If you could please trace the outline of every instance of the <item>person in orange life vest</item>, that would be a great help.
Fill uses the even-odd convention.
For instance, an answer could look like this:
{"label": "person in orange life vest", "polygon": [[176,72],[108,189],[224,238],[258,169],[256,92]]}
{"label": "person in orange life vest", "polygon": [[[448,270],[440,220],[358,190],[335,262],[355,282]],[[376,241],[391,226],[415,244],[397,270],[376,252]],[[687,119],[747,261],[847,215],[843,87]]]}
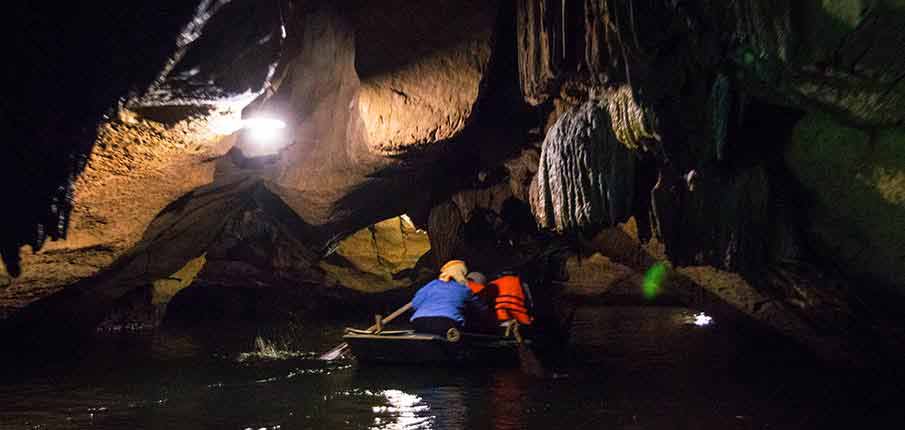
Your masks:
{"label": "person in orange life vest", "polygon": [[533,317],[529,313],[526,299],[526,295],[519,277],[515,272],[502,272],[497,279],[490,282],[488,286],[494,290],[494,307],[497,321],[502,323],[513,320],[517,321],[520,325],[531,325],[533,321]]}

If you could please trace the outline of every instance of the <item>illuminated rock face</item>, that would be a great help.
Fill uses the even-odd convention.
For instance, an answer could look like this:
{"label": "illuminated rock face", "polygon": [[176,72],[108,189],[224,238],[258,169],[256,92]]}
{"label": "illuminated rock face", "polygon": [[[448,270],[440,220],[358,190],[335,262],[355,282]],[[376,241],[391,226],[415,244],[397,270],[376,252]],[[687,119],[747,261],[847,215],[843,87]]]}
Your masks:
{"label": "illuminated rock face", "polygon": [[628,220],[633,200],[635,168],[635,155],[616,138],[604,102],[589,101],[577,108],[564,113],[548,133],[543,146],[539,168],[531,189],[531,205],[538,222],[541,226],[560,231],[574,230],[590,226],[610,226]]}
{"label": "illuminated rock face", "polygon": [[[407,2],[397,0],[386,3],[358,2],[352,18],[356,36],[356,70],[361,82],[358,106],[369,150],[382,155],[400,155],[414,148],[424,147],[452,138],[462,131],[471,119],[491,57],[493,30],[499,8],[497,0]],[[386,30],[389,28],[406,29],[400,32]]]}
{"label": "illuminated rock face", "polygon": [[[236,45],[238,35],[262,30],[242,27],[219,42],[211,38],[250,4],[238,1],[211,9],[186,7],[186,16],[201,11],[208,27],[198,42],[180,39],[159,73],[151,92],[138,100],[140,115],[124,110],[100,129],[100,136],[75,187],[69,240],[51,243],[47,253],[25,255],[25,271],[20,275],[15,264],[3,278],[1,302],[4,314],[74,283],[83,296],[81,305],[92,309],[79,321],[91,321],[109,299],[129,295],[129,290],[176,272],[208,244],[208,229],[186,231],[184,238],[172,237],[152,247],[183,249],[172,254],[153,252],[160,267],[115,288],[103,279],[118,279],[138,269],[131,264],[150,245],[146,239],[162,224],[174,222],[168,203],[190,201],[206,183],[216,190],[228,190],[244,177],[265,178],[272,193],[291,207],[299,223],[314,226],[305,230],[308,241],[290,265],[316,261],[325,246],[364,226],[398,214],[427,200],[432,185],[417,184],[439,157],[420,164],[414,176],[406,169],[388,176],[376,174],[400,164],[394,156],[460,135],[471,120],[490,61],[492,38],[498,14],[497,2],[434,2],[426,6],[382,8],[365,1],[354,7],[285,8],[288,34],[281,66],[273,73],[280,88],[263,106],[287,118],[297,140],[270,163],[251,160],[250,142],[240,142],[243,149],[218,160],[233,145],[230,139],[218,144],[199,119],[162,125],[141,115],[169,115],[166,108],[145,108],[170,103],[211,103],[230,92],[256,91],[261,84],[255,64],[266,65],[265,56],[246,55],[247,49],[236,50],[241,67],[223,68],[231,57],[219,55],[207,62],[197,54],[202,47]],[[260,270],[239,270],[244,266],[208,248],[207,271],[197,279],[222,284],[235,275],[267,283],[276,279]],[[231,192],[203,192],[211,205],[224,208],[236,202]],[[185,92],[177,88],[182,83],[195,90],[193,79],[215,82],[218,91]],[[273,4],[254,12],[256,22],[269,19]],[[400,91],[413,97],[405,103],[395,103]],[[410,27],[411,32],[386,32],[392,26]],[[329,282],[319,272],[303,278]],[[3,256],[19,255],[16,245],[11,252],[4,248]],[[181,240],[195,242],[187,254]],[[280,261],[285,251],[263,259]],[[107,288],[106,296],[94,294]],[[241,77],[233,72],[249,71]],[[271,37],[281,32],[274,28]]]}
{"label": "illuminated rock face", "polygon": [[333,281],[342,286],[366,293],[380,292],[395,288],[406,287],[412,283],[417,262],[430,250],[430,243],[426,232],[416,229],[406,215],[385,220],[361,230],[342,240],[338,245],[334,253],[319,265]]}
{"label": "illuminated rock face", "polygon": [[209,132],[206,117],[195,117],[169,125],[138,118],[129,111],[124,111],[117,117],[100,126],[98,140],[86,163],[85,171],[73,184],[73,208],[69,224],[69,234],[65,240],[49,242],[41,253],[22,252],[23,271],[20,276],[10,281],[9,287],[0,291],[0,306],[20,307],[76,281],[93,276],[125,253],[140,240],[144,231],[162,209],[184,194],[213,181],[215,169],[213,158],[223,155],[225,147],[218,144],[220,137]]}
{"label": "illuminated rock face", "polygon": [[[9,152],[0,157],[0,183],[28,185],[9,189],[6,198],[16,203],[17,211],[5,214],[6,222],[0,228],[0,254],[9,273],[16,275],[20,272],[19,253],[21,246],[30,245],[36,251],[42,248],[47,239],[55,240],[67,237],[76,183],[82,175],[97,140],[97,125],[115,116],[118,105],[135,103],[138,97],[153,88],[155,103],[173,103],[177,97],[180,105],[199,105],[260,88],[265,82],[250,83],[254,76],[266,75],[274,51],[256,49],[261,29],[266,35],[278,20],[276,12],[279,2],[262,3],[251,0],[236,0],[227,2],[166,0],[139,5],[113,1],[98,1],[84,5],[66,4],[11,7],[7,14],[10,33],[19,35],[11,45],[10,57],[18,58],[22,65],[5,74],[7,91],[2,108]],[[199,50],[210,56],[208,61],[200,65],[196,55]],[[226,48],[211,41],[229,41]]]}
{"label": "illuminated rock face", "polygon": [[[396,7],[363,2],[336,8],[324,7],[302,17],[304,29],[297,42],[299,55],[289,60],[287,74],[271,103],[288,106],[296,143],[284,151],[278,182],[288,189],[300,192],[306,204],[294,206],[312,225],[336,224],[348,233],[368,224],[403,212],[413,204],[410,193],[405,192],[428,163],[414,155],[409,175],[384,174],[400,164],[397,157],[443,149],[444,143],[460,135],[471,120],[490,59],[493,28],[497,15],[496,2],[471,1],[466,3],[435,1]],[[373,199],[378,195],[393,195],[390,199]],[[407,29],[401,32],[385,30],[396,27]],[[354,205],[355,213],[348,213],[347,205]]]}

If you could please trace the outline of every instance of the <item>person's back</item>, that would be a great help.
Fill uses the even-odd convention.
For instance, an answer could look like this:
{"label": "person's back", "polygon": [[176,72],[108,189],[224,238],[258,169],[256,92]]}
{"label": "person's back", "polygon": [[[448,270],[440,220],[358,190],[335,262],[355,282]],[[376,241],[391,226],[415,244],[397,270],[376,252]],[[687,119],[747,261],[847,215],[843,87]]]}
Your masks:
{"label": "person's back", "polygon": [[431,281],[419,290],[412,301],[412,307],[416,310],[410,320],[416,332],[442,335],[446,335],[451,328],[462,330],[465,323],[465,310],[466,302],[474,297],[471,291],[466,285],[466,277],[467,269],[464,262],[460,260],[452,260],[445,264],[438,279]]}
{"label": "person's back", "polygon": [[498,322],[506,322],[514,319],[520,324],[525,325],[529,325],[534,321],[529,312],[527,306],[525,294],[519,276],[511,273],[503,273],[500,277],[491,282],[488,286],[496,288],[494,309],[495,308]]}
{"label": "person's back", "polygon": [[471,289],[455,281],[443,281],[439,279],[435,279],[418,290],[412,302],[415,311],[411,319],[430,317],[443,317],[451,319],[460,324],[464,324],[464,310],[465,302],[472,296]]}

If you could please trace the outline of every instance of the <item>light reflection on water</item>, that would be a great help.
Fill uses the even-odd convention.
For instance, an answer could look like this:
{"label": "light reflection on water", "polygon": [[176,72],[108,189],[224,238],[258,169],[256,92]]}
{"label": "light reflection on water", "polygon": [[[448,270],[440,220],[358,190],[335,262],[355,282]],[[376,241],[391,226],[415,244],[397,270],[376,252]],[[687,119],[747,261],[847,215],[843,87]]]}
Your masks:
{"label": "light reflection on water", "polygon": [[386,430],[429,429],[435,417],[430,415],[430,408],[421,397],[398,390],[386,390],[380,393],[385,398],[388,405],[375,406],[371,409],[375,413],[373,429]]}

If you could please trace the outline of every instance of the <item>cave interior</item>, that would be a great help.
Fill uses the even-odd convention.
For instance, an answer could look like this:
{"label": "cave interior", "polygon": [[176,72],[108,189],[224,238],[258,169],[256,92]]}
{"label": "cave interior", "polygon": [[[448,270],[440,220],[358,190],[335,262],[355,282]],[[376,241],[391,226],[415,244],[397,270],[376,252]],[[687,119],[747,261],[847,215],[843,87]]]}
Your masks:
{"label": "cave interior", "polygon": [[[2,115],[9,133],[0,162],[5,204],[0,229],[0,326],[5,340],[74,339],[97,333],[152,330],[162,324],[204,320],[347,317],[392,309],[433,276],[445,260],[462,259],[482,273],[518,269],[535,290],[538,314],[560,331],[570,309],[583,305],[684,306],[765,331],[830,363],[861,366],[894,365],[905,349],[900,304],[905,303],[905,98],[905,4],[895,0],[800,1],[548,0],[321,1],[317,0],[167,0],[152,2],[73,2],[12,5],[14,35]],[[248,124],[276,119],[280,127],[262,140]]]}

